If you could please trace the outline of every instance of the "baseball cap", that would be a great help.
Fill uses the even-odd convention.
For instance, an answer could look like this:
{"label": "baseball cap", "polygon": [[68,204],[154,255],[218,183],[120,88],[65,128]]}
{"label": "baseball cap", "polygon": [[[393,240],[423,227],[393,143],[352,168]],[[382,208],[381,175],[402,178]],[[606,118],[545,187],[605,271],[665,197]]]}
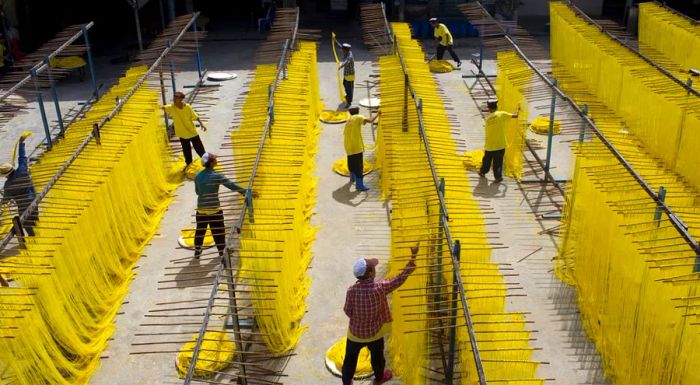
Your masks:
{"label": "baseball cap", "polygon": [[5,176],[9,175],[14,169],[14,166],[10,163],[4,163],[0,165],[0,175],[4,177]]}
{"label": "baseball cap", "polygon": [[342,46],[342,48],[349,48],[347,49],[351,48],[351,45],[348,43],[343,43]]}
{"label": "baseball cap", "polygon": [[437,18],[433,17],[434,18],[430,18],[429,21],[430,23],[437,22]]}
{"label": "baseball cap", "polygon": [[353,273],[356,278],[359,278],[365,275],[369,267],[374,267],[378,265],[378,259],[374,258],[366,259],[368,258],[361,258],[356,261],[353,267]]}
{"label": "baseball cap", "polygon": [[498,103],[497,99],[488,99],[487,102],[487,106],[492,107],[490,106],[496,107]]}
{"label": "baseball cap", "polygon": [[214,160],[216,159],[216,155],[206,152],[201,158],[201,164],[206,167],[210,160]]}

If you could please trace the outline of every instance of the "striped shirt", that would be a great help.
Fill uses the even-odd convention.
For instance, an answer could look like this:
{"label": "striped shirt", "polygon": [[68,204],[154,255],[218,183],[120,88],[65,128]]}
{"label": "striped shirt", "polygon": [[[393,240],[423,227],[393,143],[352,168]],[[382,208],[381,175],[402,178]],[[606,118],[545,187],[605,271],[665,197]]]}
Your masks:
{"label": "striped shirt", "polygon": [[351,51],[349,51],[348,55],[345,57],[342,66],[344,69],[344,76],[345,80],[352,81],[354,81],[355,70],[354,65],[354,59],[353,55]]}

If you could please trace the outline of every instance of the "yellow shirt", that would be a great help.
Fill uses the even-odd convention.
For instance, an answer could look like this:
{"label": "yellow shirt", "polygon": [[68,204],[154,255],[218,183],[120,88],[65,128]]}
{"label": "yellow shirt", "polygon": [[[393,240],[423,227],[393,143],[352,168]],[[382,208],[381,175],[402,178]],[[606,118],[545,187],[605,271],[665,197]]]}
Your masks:
{"label": "yellow shirt", "polygon": [[358,114],[354,115],[351,115],[346,124],[344,130],[344,144],[347,155],[354,155],[363,152],[364,148],[361,129],[365,119],[363,115]]}
{"label": "yellow shirt", "polygon": [[198,115],[189,104],[185,103],[182,109],[170,104],[165,105],[165,111],[170,115],[173,120],[174,129],[177,137],[185,139],[189,139],[198,135],[193,121],[198,119]]}
{"label": "yellow shirt", "polygon": [[505,134],[507,121],[512,118],[513,115],[504,111],[496,111],[487,116],[485,124],[485,151],[495,151],[507,148],[506,147],[506,138]]}
{"label": "yellow shirt", "polygon": [[443,24],[439,23],[438,27],[434,29],[434,37],[436,38],[440,37],[441,39],[439,44],[444,46],[453,45],[453,38],[450,32],[447,27]]}
{"label": "yellow shirt", "polygon": [[388,329],[389,323],[384,323],[379,331],[374,335],[368,338],[362,338],[354,336],[348,328],[347,338],[352,341],[362,343],[366,343],[374,341],[384,337],[388,333]]}

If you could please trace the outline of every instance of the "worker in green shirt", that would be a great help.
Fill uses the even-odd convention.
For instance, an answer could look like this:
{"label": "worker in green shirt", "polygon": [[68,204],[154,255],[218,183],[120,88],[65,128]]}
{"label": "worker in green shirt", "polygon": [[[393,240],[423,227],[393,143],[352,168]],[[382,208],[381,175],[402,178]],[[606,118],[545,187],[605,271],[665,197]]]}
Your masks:
{"label": "worker in green shirt", "polygon": [[[197,197],[196,228],[194,241],[195,247],[195,253],[194,258],[197,259],[201,257],[203,241],[208,227],[209,226],[220,256],[223,256],[225,248],[225,226],[223,212],[218,195],[219,191],[219,186],[222,185],[235,192],[245,195],[246,189],[231,181],[223,175],[213,170],[217,163],[217,158],[215,154],[205,153],[201,157],[201,163],[205,168],[196,175],[194,180]],[[257,198],[258,194],[253,190],[252,196]]]}

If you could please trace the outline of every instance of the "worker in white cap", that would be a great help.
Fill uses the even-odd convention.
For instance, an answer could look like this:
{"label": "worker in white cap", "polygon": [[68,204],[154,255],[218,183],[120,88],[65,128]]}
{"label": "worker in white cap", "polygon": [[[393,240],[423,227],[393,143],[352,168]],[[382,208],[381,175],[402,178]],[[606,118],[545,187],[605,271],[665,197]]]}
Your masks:
{"label": "worker in white cap", "polygon": [[376,271],[378,260],[361,258],[354,264],[353,273],[357,280],[347,291],[344,312],[349,318],[349,324],[344,361],[342,368],[342,380],[344,385],[351,385],[353,379],[360,351],[365,345],[369,349],[371,356],[371,363],[375,376],[374,385],[379,385],[388,381],[393,377],[393,373],[385,368],[384,347],[384,336],[387,331],[388,323],[392,321],[389,305],[386,296],[404,283],[408,277],[416,268],[415,260],[419,250],[419,243],[410,248],[411,258],[401,273],[393,278],[375,281]]}
{"label": "worker in white cap", "polygon": [[520,106],[518,106],[513,114],[503,111],[498,110],[498,101],[495,99],[488,99],[487,106],[489,110],[489,114],[486,118],[485,125],[485,153],[482,162],[482,166],[479,172],[479,176],[484,178],[491,168],[493,162],[493,172],[496,184],[502,182],[502,178],[503,161],[506,149],[506,124],[508,119],[514,118],[518,118]]}
{"label": "worker in white cap", "polygon": [[449,52],[452,58],[457,64],[457,68],[461,68],[461,61],[454,51],[453,48],[454,43],[453,38],[448,28],[442,23],[438,22],[437,18],[430,18],[429,21],[430,25],[434,28],[434,33],[436,49],[436,56],[437,60],[442,60],[445,50]]}
{"label": "worker in white cap", "polygon": [[182,171],[186,170],[192,161],[192,146],[200,157],[206,152],[204,146],[193,122],[196,121],[200,124],[201,131],[204,132],[208,129],[204,124],[199,116],[194,110],[191,105],[185,102],[185,94],[178,91],[173,94],[174,102],[171,104],[167,104],[161,107],[167,114],[171,116],[175,133],[180,141],[186,165]]}
{"label": "worker in white cap", "polygon": [[[203,241],[208,227],[209,227],[220,255],[222,258],[225,247],[225,227],[223,213],[218,195],[219,191],[219,186],[222,185],[235,192],[245,195],[247,190],[231,181],[222,174],[213,170],[217,163],[217,155],[210,153],[204,153],[201,158],[201,163],[205,168],[196,175],[194,180],[195,184],[195,191],[198,197],[197,203],[196,222],[196,228],[194,241],[195,247],[195,253],[194,258],[197,259],[201,257]],[[252,197],[258,197],[257,193],[253,190]]]}
{"label": "worker in white cap", "polygon": [[347,43],[343,43],[341,47],[342,47],[343,57],[343,61],[340,65],[339,70],[343,68],[343,85],[345,92],[345,108],[349,107],[352,103],[353,97],[355,75],[354,58],[351,49],[351,45]]}
{"label": "worker in white cap", "polygon": [[[16,168],[10,163],[5,163],[0,166],[0,175],[6,178],[4,186],[3,195],[0,201],[0,213],[4,205],[12,200],[17,205],[18,215],[22,215],[28,208],[35,198],[36,194],[35,189],[29,170],[25,147],[25,140],[26,136],[22,135],[19,140],[18,145],[18,163]],[[24,229],[28,235],[33,236],[34,234],[33,227],[38,219],[38,213],[35,208],[28,216],[22,224]]]}

